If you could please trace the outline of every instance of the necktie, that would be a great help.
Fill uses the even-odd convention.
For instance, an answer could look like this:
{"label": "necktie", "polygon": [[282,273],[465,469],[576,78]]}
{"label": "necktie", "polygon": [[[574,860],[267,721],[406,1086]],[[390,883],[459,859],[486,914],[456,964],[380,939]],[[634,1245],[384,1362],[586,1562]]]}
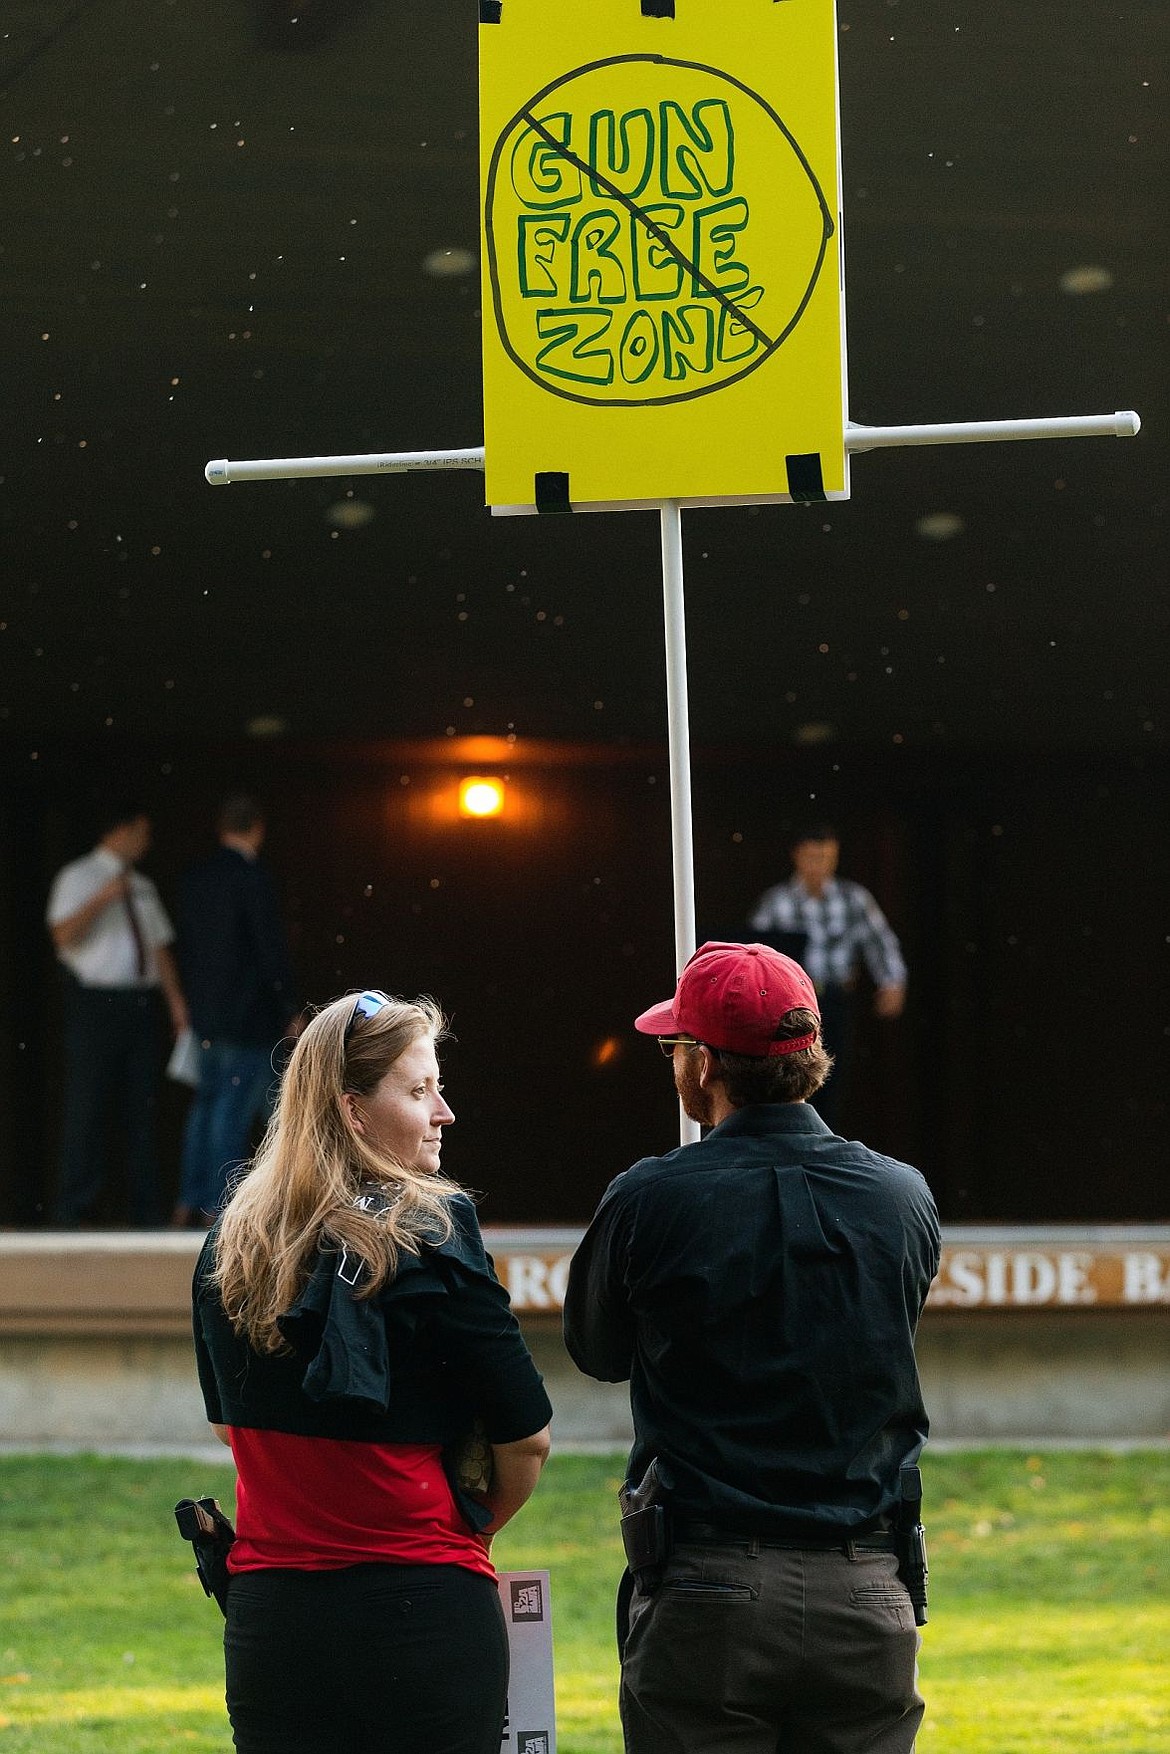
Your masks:
{"label": "necktie", "polygon": [[138,917],[133,903],[130,885],[131,879],[127,873],[125,890],[122,898],[128,925],[133,938],[135,954],[135,977],[140,982],[145,979],[147,968],[146,947]]}

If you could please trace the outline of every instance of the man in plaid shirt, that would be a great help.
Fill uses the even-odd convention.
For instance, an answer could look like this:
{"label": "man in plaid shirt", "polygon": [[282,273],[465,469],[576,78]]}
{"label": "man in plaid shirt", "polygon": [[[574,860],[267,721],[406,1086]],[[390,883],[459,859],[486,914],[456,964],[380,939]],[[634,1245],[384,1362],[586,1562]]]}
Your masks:
{"label": "man in plaid shirt", "polygon": [[812,978],[820,1000],[824,1043],[835,1059],[834,1073],[814,1102],[824,1118],[836,1131],[844,1092],[851,996],[855,988],[859,964],[863,962],[875,985],[874,1011],[883,1020],[900,1017],[905,1003],[906,967],[898,940],[874,898],[861,884],[836,877],[841,845],[836,830],[825,822],[802,829],[790,847],[793,876],[761,895],[749,917],[750,927],[765,940],[802,938],[803,944],[791,950]]}

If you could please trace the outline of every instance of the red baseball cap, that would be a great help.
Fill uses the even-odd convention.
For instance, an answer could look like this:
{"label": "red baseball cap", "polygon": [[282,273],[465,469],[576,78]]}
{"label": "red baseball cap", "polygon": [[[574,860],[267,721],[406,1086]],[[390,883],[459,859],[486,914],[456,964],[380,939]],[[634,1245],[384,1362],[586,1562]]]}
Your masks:
{"label": "red baseball cap", "polygon": [[808,1047],[818,1039],[819,1030],[786,1039],[776,1039],[776,1031],[787,1012],[804,1007],[820,1018],[819,1005],[811,979],[797,962],[764,944],[707,942],[694,953],[681,974],[673,1000],[660,1003],[635,1018],[635,1029],[651,1036],[688,1035],[713,1048],[744,1056],[769,1057],[795,1052]]}

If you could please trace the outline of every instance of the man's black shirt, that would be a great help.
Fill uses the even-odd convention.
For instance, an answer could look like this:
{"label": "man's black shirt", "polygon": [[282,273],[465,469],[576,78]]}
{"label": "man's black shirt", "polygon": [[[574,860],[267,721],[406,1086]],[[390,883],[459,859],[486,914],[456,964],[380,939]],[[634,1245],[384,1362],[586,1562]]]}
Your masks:
{"label": "man's black shirt", "polygon": [[181,887],[178,932],[179,964],[194,1029],[201,1037],[269,1049],[278,1041],[298,1007],[276,892],[265,865],[223,844],[212,855],[185,872]]}
{"label": "man's black shirt", "polygon": [[926,1183],[915,1169],[833,1135],[810,1106],[800,1103],[756,1105],[736,1111],[699,1142],[636,1164],[608,1189],[572,1263],[565,1301],[565,1336],[569,1352],[583,1372],[605,1381],[630,1380],[635,1439],[628,1472],[637,1481],[655,1456],[674,1509],[682,1515],[773,1538],[860,1533],[890,1513],[897,1499],[899,1467],[919,1455],[928,1429],[913,1350],[914,1331],[939,1259],[939,1219]]}

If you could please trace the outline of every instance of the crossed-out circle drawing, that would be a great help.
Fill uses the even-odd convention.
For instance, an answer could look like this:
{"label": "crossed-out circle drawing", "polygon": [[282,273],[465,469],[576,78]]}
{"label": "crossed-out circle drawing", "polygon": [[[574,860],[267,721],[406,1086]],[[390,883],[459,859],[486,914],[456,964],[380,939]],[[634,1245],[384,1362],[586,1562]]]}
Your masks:
{"label": "crossed-out circle drawing", "polygon": [[714,67],[652,55],[629,55],[593,62],[565,74],[534,95],[501,131],[492,153],[485,189],[487,256],[496,324],[508,357],[538,386],[557,397],[607,407],[643,407],[710,395],[758,369],[792,333],[804,315],[822,269],[835,224],[816,175],[796,140],[770,104],[740,81]]}

